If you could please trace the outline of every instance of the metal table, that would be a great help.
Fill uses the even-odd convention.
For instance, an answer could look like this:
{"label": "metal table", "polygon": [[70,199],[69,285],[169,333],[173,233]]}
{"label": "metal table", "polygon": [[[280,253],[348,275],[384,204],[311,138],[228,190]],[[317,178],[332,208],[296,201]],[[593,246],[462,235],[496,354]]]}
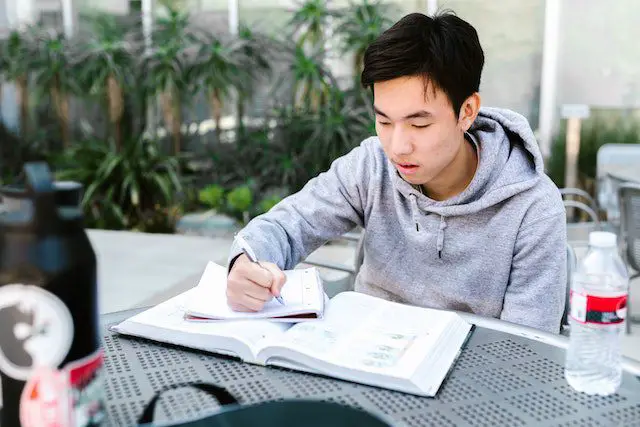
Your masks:
{"label": "metal table", "polygon": [[[606,397],[592,396],[575,392],[567,385],[563,375],[564,354],[567,343],[566,337],[553,335],[493,319],[464,314],[477,328],[436,398],[426,398],[273,367],[262,367],[243,363],[234,359],[113,334],[106,328],[111,324],[119,322],[141,310],[133,310],[103,316],[108,426],[133,426],[144,406],[156,391],[171,383],[197,381],[213,382],[223,386],[244,403],[291,398],[311,398],[332,401],[364,409],[390,418],[399,426],[513,426],[534,425],[557,426],[640,426],[640,364],[626,359],[622,388],[616,395]],[[187,420],[215,411],[218,405],[200,392],[188,389],[180,389],[165,393],[156,410],[156,421]]]}

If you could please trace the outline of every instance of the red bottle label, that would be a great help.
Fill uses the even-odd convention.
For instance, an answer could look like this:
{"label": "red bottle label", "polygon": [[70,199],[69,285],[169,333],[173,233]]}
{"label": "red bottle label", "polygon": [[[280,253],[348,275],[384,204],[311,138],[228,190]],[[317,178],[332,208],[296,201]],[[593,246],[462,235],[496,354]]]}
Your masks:
{"label": "red bottle label", "polygon": [[35,369],[23,389],[20,401],[20,422],[23,427],[64,427],[70,424],[70,396],[68,392],[68,382],[64,372],[45,367]]}
{"label": "red bottle label", "polygon": [[103,360],[103,353],[101,350],[83,359],[68,364],[64,370],[67,372],[70,389],[72,414],[72,421],[71,425],[78,427],[92,426],[99,425],[103,420],[106,415],[103,405],[103,388],[104,384],[102,380]]}
{"label": "red bottle label", "polygon": [[101,376],[103,361],[103,354],[101,350],[86,358],[68,364],[62,371],[44,367],[35,369],[23,389],[20,404],[20,421],[23,427],[84,427],[98,425],[102,422],[105,416],[103,405]]}
{"label": "red bottle label", "polygon": [[625,321],[626,316],[628,295],[624,294],[616,296],[608,297],[595,296],[582,292],[571,291],[570,296],[570,316],[576,321],[583,324],[619,324]]}

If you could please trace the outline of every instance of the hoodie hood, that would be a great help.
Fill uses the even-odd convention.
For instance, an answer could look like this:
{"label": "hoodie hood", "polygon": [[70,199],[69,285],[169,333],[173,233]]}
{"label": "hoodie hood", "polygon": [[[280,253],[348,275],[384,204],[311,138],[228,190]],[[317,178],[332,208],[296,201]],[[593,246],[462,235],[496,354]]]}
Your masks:
{"label": "hoodie hood", "polygon": [[476,146],[479,159],[475,175],[467,188],[461,193],[447,200],[439,201],[431,199],[410,184],[403,180],[393,165],[389,167],[393,184],[402,195],[409,198],[416,230],[420,231],[419,216],[422,211],[440,215],[440,223],[437,231],[436,246],[438,255],[441,259],[444,246],[447,217],[472,214],[499,203],[536,185],[544,171],[543,160],[536,140],[527,120],[521,115],[509,110],[485,107],[480,109],[478,116],[466,135]]}
{"label": "hoodie hood", "polygon": [[477,145],[479,160],[475,175],[468,187],[462,193],[443,201],[436,201],[422,194],[420,190],[403,180],[391,162],[388,169],[395,187],[404,196],[409,198],[414,208],[448,217],[475,213],[501,202],[534,186],[544,173],[543,159],[536,140],[527,120],[521,115],[509,110],[483,107],[468,132],[468,137]]}

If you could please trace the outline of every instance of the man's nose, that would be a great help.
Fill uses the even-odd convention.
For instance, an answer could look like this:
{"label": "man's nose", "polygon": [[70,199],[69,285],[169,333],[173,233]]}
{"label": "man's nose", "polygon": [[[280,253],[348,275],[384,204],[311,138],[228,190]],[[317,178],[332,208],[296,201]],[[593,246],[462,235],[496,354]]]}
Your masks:
{"label": "man's nose", "polygon": [[392,151],[397,157],[409,155],[413,152],[413,144],[410,138],[403,131],[399,125],[394,131],[392,137]]}

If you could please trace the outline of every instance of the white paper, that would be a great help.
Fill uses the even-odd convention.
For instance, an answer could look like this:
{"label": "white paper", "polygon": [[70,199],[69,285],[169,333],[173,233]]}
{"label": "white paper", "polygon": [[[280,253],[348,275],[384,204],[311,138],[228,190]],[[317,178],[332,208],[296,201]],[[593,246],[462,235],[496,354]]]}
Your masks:
{"label": "white paper", "polygon": [[[266,303],[261,311],[249,313],[234,311],[228,306],[226,294],[227,276],[226,268],[210,262],[207,266],[194,293],[187,303],[186,309],[191,315],[217,319],[249,319],[282,317],[308,313],[316,313],[321,315],[324,307],[324,294],[319,284],[316,270],[312,268],[286,271],[287,280],[281,291],[281,295],[285,302],[285,306],[281,304],[274,298]],[[306,319],[295,319],[295,321],[301,321]]]}

